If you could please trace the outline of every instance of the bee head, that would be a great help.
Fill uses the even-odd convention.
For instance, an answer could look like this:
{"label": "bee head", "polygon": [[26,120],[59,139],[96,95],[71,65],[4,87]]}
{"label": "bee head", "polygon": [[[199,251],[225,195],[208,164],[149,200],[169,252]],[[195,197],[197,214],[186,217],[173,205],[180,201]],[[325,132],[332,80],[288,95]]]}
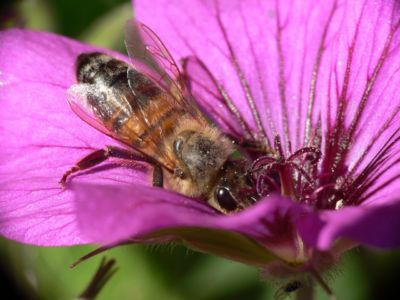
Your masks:
{"label": "bee head", "polygon": [[231,143],[222,136],[214,136],[198,131],[187,130],[180,133],[174,142],[173,149],[177,158],[181,161],[184,166],[184,173],[196,181],[199,188],[210,205],[219,211],[226,214],[238,211],[251,205],[256,201],[257,197],[253,182],[248,174],[248,162],[245,158],[231,159],[232,153]]}
{"label": "bee head", "polygon": [[218,210],[226,214],[239,211],[252,205],[257,201],[257,194],[252,181],[247,172],[247,168],[248,162],[244,159],[228,159],[225,163],[220,171],[220,176],[215,184],[212,197],[209,201],[212,206]]}

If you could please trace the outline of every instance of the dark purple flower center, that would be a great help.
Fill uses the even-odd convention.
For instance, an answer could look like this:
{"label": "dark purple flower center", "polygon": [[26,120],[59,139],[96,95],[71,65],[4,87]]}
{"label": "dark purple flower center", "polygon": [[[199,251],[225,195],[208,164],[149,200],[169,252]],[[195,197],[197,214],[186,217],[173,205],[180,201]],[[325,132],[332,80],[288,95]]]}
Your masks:
{"label": "dark purple flower center", "polygon": [[280,192],[282,195],[287,196],[298,202],[304,203],[318,209],[338,209],[347,204],[351,204],[351,198],[348,190],[355,188],[354,182],[347,186],[343,183],[347,181],[342,175],[335,178],[330,176],[331,181],[326,181],[325,176],[320,170],[318,166],[322,157],[321,151],[316,147],[304,147],[296,151],[288,156],[284,154],[279,134],[274,138],[274,150],[269,154],[260,157],[255,160],[252,165],[251,170],[255,179],[257,194],[261,197],[266,196],[272,192]]}

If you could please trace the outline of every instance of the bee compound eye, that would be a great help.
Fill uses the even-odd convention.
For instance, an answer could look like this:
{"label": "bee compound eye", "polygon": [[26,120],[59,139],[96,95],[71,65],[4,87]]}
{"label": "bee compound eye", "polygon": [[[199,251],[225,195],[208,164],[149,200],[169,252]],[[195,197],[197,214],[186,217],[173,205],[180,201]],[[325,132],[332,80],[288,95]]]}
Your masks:
{"label": "bee compound eye", "polygon": [[215,192],[216,196],[215,194],[218,203],[222,208],[228,211],[233,211],[237,208],[237,204],[230,191],[227,187],[218,187]]}
{"label": "bee compound eye", "polygon": [[173,146],[174,151],[177,156],[180,157],[181,155],[183,144],[183,140],[179,138],[175,140]]}

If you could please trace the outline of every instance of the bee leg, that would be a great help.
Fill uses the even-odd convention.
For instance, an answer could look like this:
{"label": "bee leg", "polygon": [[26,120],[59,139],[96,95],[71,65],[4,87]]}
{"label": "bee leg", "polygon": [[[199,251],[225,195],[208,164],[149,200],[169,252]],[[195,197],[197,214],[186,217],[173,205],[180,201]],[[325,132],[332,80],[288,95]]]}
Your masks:
{"label": "bee leg", "polygon": [[124,159],[131,160],[139,161],[152,162],[148,158],[142,155],[125,149],[112,146],[108,146],[103,149],[96,150],[90,153],[86,156],[79,160],[71,169],[64,173],[64,174],[59,182],[62,187],[64,187],[66,183],[67,179],[70,175],[79,171],[85,170],[95,166],[103,162],[111,157]]}
{"label": "bee leg", "polygon": [[152,180],[153,186],[159,187],[163,187],[163,171],[160,165],[156,164],[154,165],[153,174],[153,178]]}

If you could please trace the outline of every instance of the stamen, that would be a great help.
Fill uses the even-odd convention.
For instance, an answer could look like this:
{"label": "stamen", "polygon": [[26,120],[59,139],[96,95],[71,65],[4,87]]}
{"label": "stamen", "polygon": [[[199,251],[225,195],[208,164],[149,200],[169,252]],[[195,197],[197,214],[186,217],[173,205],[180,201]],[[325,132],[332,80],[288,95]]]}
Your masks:
{"label": "stamen", "polygon": [[289,161],[290,162],[286,163],[294,169],[298,171],[304,178],[307,181],[312,185],[314,185],[314,180],[310,177],[309,176],[304,170],[304,169],[298,166],[298,165],[294,163]]}
{"label": "stamen", "polygon": [[265,174],[261,174],[258,178],[256,182],[256,188],[257,194],[261,197],[266,196],[273,190],[279,191],[280,189],[278,185],[273,178]]}
{"label": "stamen", "polygon": [[[255,174],[255,179],[257,192],[260,196],[264,196],[268,193],[274,190],[281,190],[281,194],[290,197],[299,201],[304,201],[314,188],[315,190],[316,180],[314,174],[315,166],[321,158],[321,154],[320,150],[314,147],[305,147],[296,151],[287,158],[285,156],[279,135],[274,137],[274,153],[263,156],[253,162],[250,172]],[[279,176],[279,180],[273,179]]]}
{"label": "stamen", "polygon": [[281,143],[280,136],[278,135],[276,135],[274,139],[274,143],[275,151],[278,153],[279,157],[284,158],[284,155]]}
{"label": "stamen", "polygon": [[[314,147],[305,147],[298,150],[287,159],[290,161],[291,161],[298,158],[303,155],[307,155],[305,159],[309,161],[312,164],[314,164],[318,162],[321,157],[321,151],[318,149]],[[309,155],[310,157],[311,154],[313,157],[314,158],[310,159]]]}
{"label": "stamen", "polygon": [[276,160],[276,159],[272,157],[268,156],[262,156],[254,161],[251,167],[251,173],[255,173],[262,170],[263,169],[265,169],[265,166],[269,165],[277,161]]}

